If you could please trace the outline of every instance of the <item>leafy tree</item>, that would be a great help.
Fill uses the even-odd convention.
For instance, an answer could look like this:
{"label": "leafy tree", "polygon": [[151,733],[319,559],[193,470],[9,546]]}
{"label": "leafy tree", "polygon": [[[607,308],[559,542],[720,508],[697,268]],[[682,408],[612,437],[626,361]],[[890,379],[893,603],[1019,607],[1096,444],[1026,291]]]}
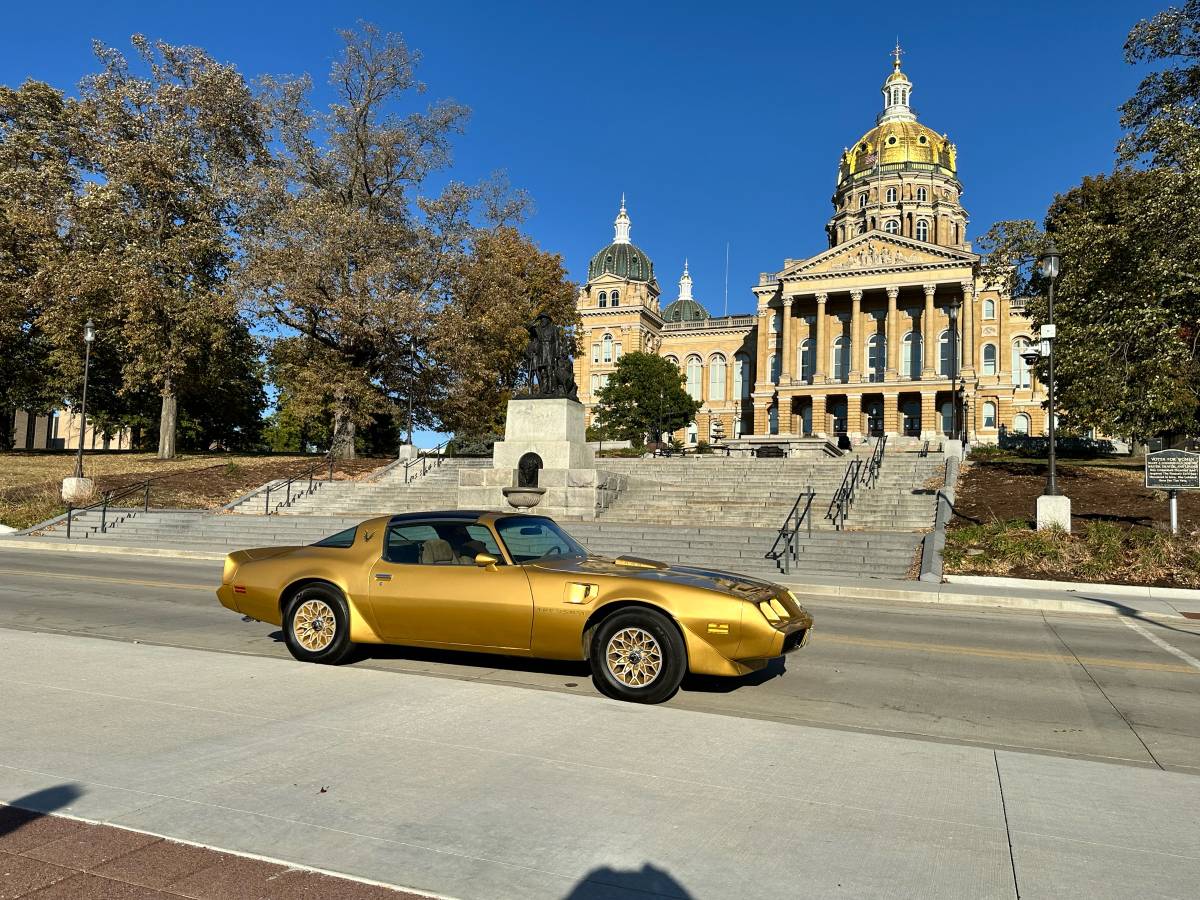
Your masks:
{"label": "leafy tree", "polygon": [[596,423],[610,434],[640,445],[648,438],[664,431],[674,431],[692,422],[702,403],[691,398],[684,388],[684,376],[673,363],[655,354],[635,351],[623,354],[607,383],[597,394]]}
{"label": "leafy tree", "polygon": [[142,72],[135,71],[122,53],[96,43],[101,71],[84,79],[78,109],[85,177],[74,208],[71,252],[57,273],[57,289],[63,299],[48,322],[70,362],[82,318],[103,314],[106,334],[120,353],[123,394],[154,390],[160,398],[158,457],[166,459],[175,456],[179,396],[193,394],[205,376],[204,361],[214,354],[240,352],[246,328],[223,284],[233,253],[237,208],[231,188],[234,174],[263,149],[258,108],[245,82],[233,67],[221,64],[197,48],[177,47],[135,35],[132,40]]}

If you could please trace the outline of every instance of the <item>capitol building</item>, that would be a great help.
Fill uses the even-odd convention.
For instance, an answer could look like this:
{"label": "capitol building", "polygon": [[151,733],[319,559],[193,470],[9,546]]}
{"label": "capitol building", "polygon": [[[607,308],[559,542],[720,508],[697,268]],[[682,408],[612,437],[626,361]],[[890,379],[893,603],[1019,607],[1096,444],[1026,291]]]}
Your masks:
{"label": "capitol building", "polygon": [[963,206],[956,147],[949,138],[920,123],[910,104],[913,86],[901,68],[898,48],[893,69],[882,86],[883,108],[872,128],[841,154],[832,215],[825,227],[828,250],[807,259],[784,259],[782,267],[761,274],[752,289],[757,299],[757,314],[713,317],[694,295],[694,285],[684,260],[676,298],[663,305],[652,259],[631,240],[631,220],[622,200],[612,243],[594,254],[577,301],[581,322],[575,375],[590,425],[597,395],[623,353],[635,350],[660,354],[680,366],[690,395],[703,403],[695,421],[675,436],[689,444],[716,438],[771,443],[808,436],[859,439],[886,434],[928,441],[959,432],[974,442],[995,442],[1002,428],[1016,433],[1043,434],[1047,426],[1043,391],[1022,355],[1037,338],[1020,300],[985,282],[967,236],[968,214]]}

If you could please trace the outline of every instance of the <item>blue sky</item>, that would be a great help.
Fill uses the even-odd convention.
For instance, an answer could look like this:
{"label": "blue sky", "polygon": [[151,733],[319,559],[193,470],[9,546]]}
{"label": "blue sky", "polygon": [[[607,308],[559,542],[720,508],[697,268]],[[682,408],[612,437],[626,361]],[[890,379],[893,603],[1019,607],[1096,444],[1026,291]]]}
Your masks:
{"label": "blue sky", "polygon": [[93,65],[91,38],[127,48],[130,33],[199,45],[247,75],[311,73],[323,92],[330,61],[340,46],[335,30],[364,19],[401,34],[425,56],[420,72],[433,97],[452,97],[474,109],[467,133],[455,142],[455,176],[474,181],[498,169],[531,195],[537,208],[525,226],[543,248],[562,254],[573,277],[582,280],[590,255],[610,240],[620,195],[626,193],[635,242],[652,257],[664,296],[671,299],[686,255],[699,299],[716,315],[724,311],[725,246],[730,243],[729,312],[749,311],[758,273],[822,250],[839,152],[874,124],[892,45],[899,36],[920,121],[954,139],[971,223],[968,236],[978,236],[999,218],[1041,217],[1053,196],[1089,174],[1110,170],[1119,133],[1117,106],[1132,93],[1142,73],[1122,61],[1122,45],[1130,25],[1168,5],[1166,0],[1066,0],[927,5],[890,3],[653,3],[620,5],[561,2],[239,2],[68,2],[17,5],[6,12],[8,30],[0,44],[0,82],[14,85],[33,77],[70,90]]}

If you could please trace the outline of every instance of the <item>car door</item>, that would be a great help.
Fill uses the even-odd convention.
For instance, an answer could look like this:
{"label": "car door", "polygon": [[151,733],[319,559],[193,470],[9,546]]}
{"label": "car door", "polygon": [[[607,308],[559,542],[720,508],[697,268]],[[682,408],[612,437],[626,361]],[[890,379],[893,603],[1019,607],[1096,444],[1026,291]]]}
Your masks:
{"label": "car door", "polygon": [[[527,577],[521,566],[505,565],[494,537],[486,526],[452,521],[424,520],[390,524],[384,538],[382,556],[371,569],[370,602],[382,637],[397,643],[440,644],[500,649],[529,650],[533,617],[533,601]],[[473,564],[474,552],[488,552],[502,562],[490,569]]]}

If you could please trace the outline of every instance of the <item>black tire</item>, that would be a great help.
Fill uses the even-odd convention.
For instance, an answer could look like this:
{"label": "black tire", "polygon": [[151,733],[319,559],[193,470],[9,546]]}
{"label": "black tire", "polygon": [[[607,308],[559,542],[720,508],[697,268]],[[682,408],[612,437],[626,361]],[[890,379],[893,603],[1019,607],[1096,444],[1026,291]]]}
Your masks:
{"label": "black tire", "polygon": [[[674,695],[687,671],[686,645],[675,624],[664,614],[644,608],[632,608],[617,613],[604,620],[593,631],[589,653],[594,685],[604,694],[618,700],[643,703],[660,703]],[[658,668],[651,673],[657,657]]]}
{"label": "black tire", "polygon": [[[285,605],[283,620],[283,631],[288,649],[296,659],[305,662],[335,665],[345,661],[354,653],[355,645],[349,640],[350,626],[349,611],[344,598],[338,590],[328,585],[316,584],[302,588]],[[325,617],[332,613],[332,635],[328,631],[328,623]],[[315,631],[311,626],[314,622],[319,626]],[[310,624],[308,629],[303,628],[306,621]],[[297,634],[298,627],[303,634]]]}

